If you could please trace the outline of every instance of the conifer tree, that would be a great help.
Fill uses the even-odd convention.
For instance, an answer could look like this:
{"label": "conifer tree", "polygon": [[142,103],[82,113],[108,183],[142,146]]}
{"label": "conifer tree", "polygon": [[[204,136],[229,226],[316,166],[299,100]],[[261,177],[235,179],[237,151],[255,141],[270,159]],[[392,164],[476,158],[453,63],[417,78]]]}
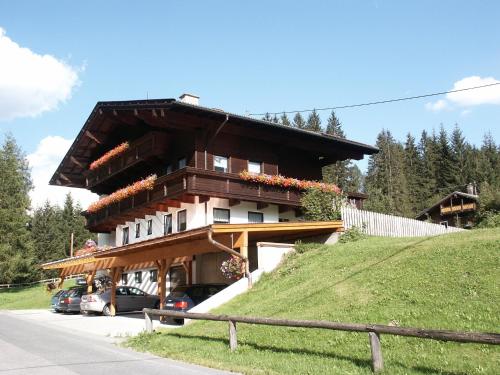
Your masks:
{"label": "conifer tree", "polygon": [[404,151],[402,145],[394,140],[391,133],[385,129],[378,135],[376,144],[380,151],[376,154],[370,156],[367,176],[365,180],[367,192],[370,196],[366,204],[367,209],[390,214],[405,216],[411,215],[411,209],[408,200],[408,191],[406,177],[404,171]]}
{"label": "conifer tree", "polygon": [[472,182],[469,178],[468,173],[466,166],[467,149],[467,145],[458,124],[455,124],[454,130],[451,135],[451,159],[454,166],[455,172],[453,181],[453,185],[461,187],[464,187],[467,183]]}
{"label": "conifer tree", "polygon": [[412,214],[416,214],[424,208],[421,202],[426,196],[425,192],[422,189],[422,184],[420,172],[422,170],[421,161],[415,141],[415,138],[408,132],[404,148],[404,168],[409,192],[408,199],[411,209]]}
{"label": "conifer tree", "polygon": [[341,138],[345,138],[345,134],[342,128],[342,125],[340,121],[337,117],[334,111],[332,111],[327,121],[326,134],[327,134]]}
{"label": "conifer tree", "polygon": [[458,187],[454,184],[456,173],[457,173],[456,168],[452,160],[452,151],[449,143],[447,134],[443,126],[441,126],[438,138],[438,151],[437,174],[437,180],[438,188],[442,193],[446,194],[450,193]]}
{"label": "conifer tree", "polygon": [[[358,176],[351,176],[350,173],[352,172],[356,173],[356,171],[350,168],[350,160],[344,160],[342,161],[338,161],[330,165],[325,166],[322,172],[324,182],[333,183],[337,185],[346,192],[355,191],[351,188],[357,184],[353,182]],[[342,128],[342,124],[336,116],[334,111],[332,111],[327,123],[326,132],[327,134],[341,138],[346,138]]]}
{"label": "conifer tree", "polygon": [[272,122],[272,117],[269,112],[266,112],[264,116],[262,118],[263,122],[264,121]]}
{"label": "conifer tree", "polygon": [[291,126],[291,123],[286,113],[283,113],[281,117],[280,118],[280,123],[285,126]]}
{"label": "conifer tree", "polygon": [[63,220],[62,211],[57,205],[52,205],[47,200],[42,207],[37,208],[34,212],[31,224],[31,234],[33,239],[36,259],[38,263],[42,263],[67,257],[68,255],[65,251],[65,245],[66,239],[63,235],[66,224]]}
{"label": "conifer tree", "polygon": [[279,122],[279,119],[275,113],[274,116],[272,118],[271,122],[278,124],[279,124],[280,120]]}
{"label": "conifer tree", "polygon": [[316,132],[320,132],[322,131],[321,124],[321,120],[316,110],[313,110],[308,117],[305,129]]}
{"label": "conifer tree", "polygon": [[306,124],[300,112],[299,112],[294,116],[292,126],[296,128],[303,129],[306,127]]}
{"label": "conifer tree", "polygon": [[7,135],[0,151],[0,266],[0,283],[12,283],[28,281],[34,277],[36,273],[33,263],[33,246],[28,228],[29,222],[28,211],[30,207],[29,191],[32,187],[28,162],[12,136]]}

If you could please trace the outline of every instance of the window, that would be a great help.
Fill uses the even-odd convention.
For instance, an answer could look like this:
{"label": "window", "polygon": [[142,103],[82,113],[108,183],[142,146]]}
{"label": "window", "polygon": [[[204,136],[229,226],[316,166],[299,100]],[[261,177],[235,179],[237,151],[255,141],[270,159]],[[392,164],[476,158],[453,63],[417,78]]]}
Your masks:
{"label": "window", "polygon": [[122,273],[121,278],[121,283],[122,285],[126,285],[128,282],[128,274],[126,273]]}
{"label": "window", "polygon": [[147,235],[151,235],[153,230],[153,220],[151,219],[150,218],[147,222]]}
{"label": "window", "polygon": [[172,214],[168,214],[164,215],[163,225],[164,227],[164,235],[171,234],[172,232]]}
{"label": "window", "polygon": [[213,222],[216,223],[229,223],[230,221],[230,210],[228,209],[214,208],[213,211]]}
{"label": "window", "polygon": [[186,210],[181,210],[183,211],[178,211],[177,216],[177,232],[184,231],[187,229],[187,215]]}
{"label": "window", "polygon": [[248,214],[248,222],[251,223],[261,223],[264,221],[264,217],[263,213],[259,212],[253,212],[249,211]]}
{"label": "window", "polygon": [[252,161],[248,161],[248,172],[251,173],[256,174],[260,174],[262,171],[262,167],[260,162]]}
{"label": "window", "polygon": [[154,269],[156,270],[150,270],[149,275],[150,282],[157,282],[158,274],[158,270]]}
{"label": "window", "polygon": [[145,296],[145,294],[142,290],[135,288],[129,288],[129,295],[134,296]]}
{"label": "window", "polygon": [[135,228],[135,238],[139,238],[140,236],[140,223],[136,223]]}
{"label": "window", "polygon": [[128,294],[128,288],[124,287],[118,287],[120,288],[116,288],[116,290],[115,294],[119,296],[127,296]]}
{"label": "window", "polygon": [[166,174],[168,174],[172,173],[172,166],[171,164],[167,164],[166,169]]}
{"label": "window", "polygon": [[139,271],[134,273],[134,279],[135,283],[142,283],[142,271]]}
{"label": "window", "polygon": [[228,172],[228,159],[227,157],[219,156],[214,156],[214,170],[220,172]]}
{"label": "window", "polygon": [[180,169],[186,167],[186,158],[180,158],[178,161],[178,169]]}
{"label": "window", "polygon": [[129,242],[129,227],[124,227],[122,230],[122,245],[127,245]]}

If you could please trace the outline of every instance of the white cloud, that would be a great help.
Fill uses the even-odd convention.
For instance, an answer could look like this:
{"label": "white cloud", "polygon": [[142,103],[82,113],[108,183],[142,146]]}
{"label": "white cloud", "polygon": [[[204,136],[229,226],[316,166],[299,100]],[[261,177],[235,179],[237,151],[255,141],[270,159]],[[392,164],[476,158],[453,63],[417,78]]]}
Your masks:
{"label": "white cloud", "polygon": [[432,102],[426,103],[426,109],[430,110],[431,111],[438,111],[448,108],[448,104],[446,101],[446,100],[441,99],[433,103]]}
{"label": "white cloud", "polygon": [[38,115],[44,112],[56,109],[60,103],[67,101],[71,96],[72,91],[78,84],[78,69],[70,66],[64,62],[50,55],[40,55],[27,48],[23,48],[6,36],[5,30],[0,27],[0,120],[9,120],[18,117],[30,117]]}
{"label": "white cloud", "polygon": [[63,205],[65,195],[70,191],[75,201],[79,201],[84,210],[89,204],[98,199],[97,195],[83,189],[62,187],[49,185],[49,181],[59,164],[71,145],[73,141],[59,136],[48,136],[40,141],[35,151],[27,156],[28,161],[32,170],[32,176],[34,188],[30,194],[33,208],[41,206],[48,200],[53,204]]}
{"label": "white cloud", "polygon": [[[426,109],[433,111],[437,111],[455,106],[460,107],[468,107],[486,104],[496,105],[500,105],[500,85],[498,85],[477,89],[450,93],[446,95],[446,99],[441,99],[433,103],[426,103]],[[488,77],[482,78],[478,76],[469,76],[471,77],[466,77],[454,83],[453,88],[449,91],[459,90],[474,87],[482,86],[500,82],[492,77]]]}

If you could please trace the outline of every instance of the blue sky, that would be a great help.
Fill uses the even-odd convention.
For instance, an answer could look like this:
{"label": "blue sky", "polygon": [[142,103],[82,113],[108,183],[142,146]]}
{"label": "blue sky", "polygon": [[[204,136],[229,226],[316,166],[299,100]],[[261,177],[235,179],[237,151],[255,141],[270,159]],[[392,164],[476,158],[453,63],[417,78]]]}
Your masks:
{"label": "blue sky", "polygon": [[[432,1],[405,2],[401,1],[296,1],[189,1],[143,1],[139,2],[99,1],[72,2],[0,0],[0,25],[6,38],[38,55],[51,55],[73,73],[46,92],[54,98],[47,110],[26,109],[28,114],[3,116],[0,102],[0,136],[10,131],[33,160],[44,158],[42,140],[52,137],[61,137],[68,142],[44,143],[53,151],[45,164],[33,168],[52,168],[81,127],[97,101],[147,98],[175,98],[185,91],[199,94],[203,105],[242,114],[341,105],[452,89],[455,85],[481,83],[489,77],[500,81],[500,2]],[[349,139],[375,144],[377,133],[383,128],[391,130],[397,139],[403,139],[408,131],[418,136],[422,130],[438,129],[441,123],[450,131],[457,122],[470,142],[480,145],[484,132],[491,131],[498,144],[500,140],[500,95],[497,90],[453,98],[442,97],[337,111]],[[0,99],[9,96],[16,82],[2,85],[2,78],[8,80],[0,71]],[[40,185],[47,174],[38,170],[39,176],[35,183]],[[19,95],[17,101],[30,101],[30,95]],[[23,68],[13,64],[6,70]],[[40,190],[37,194],[48,194],[48,190]]]}

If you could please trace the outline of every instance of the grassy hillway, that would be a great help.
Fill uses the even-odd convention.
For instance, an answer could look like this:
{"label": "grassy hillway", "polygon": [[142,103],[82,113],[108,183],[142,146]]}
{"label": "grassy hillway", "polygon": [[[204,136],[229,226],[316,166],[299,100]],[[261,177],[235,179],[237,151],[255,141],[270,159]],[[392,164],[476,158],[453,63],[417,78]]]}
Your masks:
{"label": "grassy hillway", "polygon": [[[32,286],[4,289],[0,289],[0,309],[12,310],[27,309],[48,309],[50,306],[50,301],[52,296],[55,292],[50,293],[46,291],[46,286],[42,284]],[[74,280],[68,280],[63,284],[63,288],[67,288],[74,285]]]}
{"label": "grassy hillway", "polygon": [[[250,292],[238,297],[214,312],[239,315],[386,324],[397,324],[401,326],[473,331],[498,332],[500,327],[500,293],[498,284],[500,277],[500,229],[477,230],[431,238],[413,238],[393,239],[372,237],[360,241],[330,246],[320,245],[302,245],[303,253],[291,255],[278,270],[263,277]],[[232,354],[228,347],[227,323],[199,321],[183,328],[142,335],[129,340],[128,345],[163,356],[250,374],[370,374],[370,352],[367,334],[296,328],[238,325],[238,350]],[[386,374],[500,374],[500,348],[486,345],[449,343],[381,335]]]}

